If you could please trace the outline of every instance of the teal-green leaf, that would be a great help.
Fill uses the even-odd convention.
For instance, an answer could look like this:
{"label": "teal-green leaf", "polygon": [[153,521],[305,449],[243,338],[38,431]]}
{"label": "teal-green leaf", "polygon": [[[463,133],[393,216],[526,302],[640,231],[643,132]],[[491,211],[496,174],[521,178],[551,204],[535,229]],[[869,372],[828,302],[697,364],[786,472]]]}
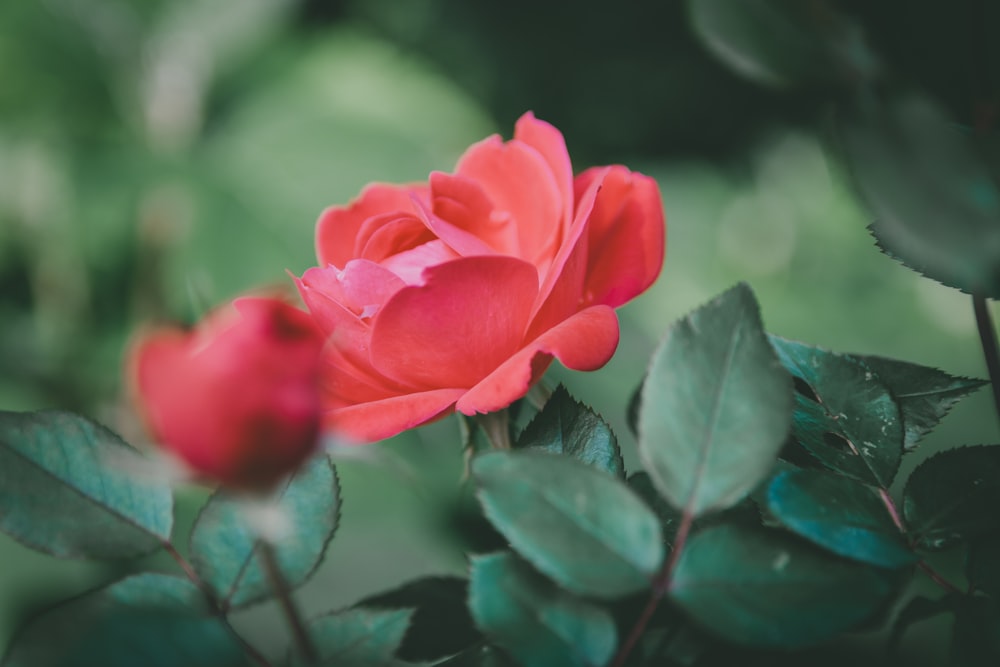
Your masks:
{"label": "teal-green leaf", "polygon": [[656,515],[659,519],[666,546],[670,545],[681,521],[682,515],[678,510],[658,493],[648,473],[641,471],[629,476],[627,480],[628,485],[647,505]]}
{"label": "teal-green leaf", "polygon": [[894,523],[879,495],[872,487],[848,478],[814,470],[799,470],[779,473],[771,483],[767,493],[767,507],[772,516],[791,531],[838,555],[888,568],[899,568],[913,563],[918,558],[908,547],[901,532]]}
{"label": "teal-green leaf", "polygon": [[307,630],[317,649],[319,656],[319,666],[306,660],[293,649],[289,662],[292,667],[396,667],[408,664],[394,656],[409,627],[412,609],[381,610],[356,607],[338,612],[327,614],[311,620],[307,625]]}
{"label": "teal-green leaf", "polygon": [[538,449],[570,456],[620,477],[624,475],[624,465],[615,435],[605,421],[590,408],[575,400],[563,386],[559,385],[540,412],[532,419],[518,439],[517,447]]}
{"label": "teal-green leaf", "polygon": [[[771,341],[782,363],[792,375],[807,384],[819,403],[796,392],[796,408],[793,420],[793,435],[808,451],[829,468],[863,482],[886,488],[890,486],[901,461],[903,449],[903,428],[899,408],[888,389],[874,371],[850,356],[838,354],[771,335]],[[828,434],[835,436],[833,445],[828,439]]]}
{"label": "teal-green leaf", "polygon": [[34,618],[16,636],[2,662],[3,667],[134,667],[138,665],[153,667],[241,667],[248,664],[239,641],[222,621],[211,615],[202,592],[188,580],[165,574],[144,573],[132,576],[54,607]]}
{"label": "teal-green leaf", "polygon": [[761,647],[794,648],[822,642],[862,622],[879,608],[891,590],[890,584],[880,571],[870,566],[836,557],[784,532],[738,525],[721,524],[696,533],[687,543],[680,557],[669,585],[669,595],[676,603],[705,628],[732,642]]}
{"label": "teal-green leaf", "polygon": [[957,402],[988,383],[984,380],[954,376],[937,369],[879,356],[851,355],[876,373],[879,379],[885,384],[896,401],[901,413],[904,430],[904,449],[913,450],[924,435],[932,430]]}
{"label": "teal-green leaf", "polygon": [[780,365],[764,333],[756,300],[748,285],[741,283],[671,326],[655,353],[644,384],[639,417],[639,454],[658,491],[676,507],[695,516],[734,505],[768,474],[788,433],[792,410],[792,381]]}
{"label": "teal-green leaf", "polygon": [[526,667],[597,667],[607,664],[616,648],[616,629],[614,621],[608,612],[563,590],[508,552],[472,557],[470,584],[469,606],[479,628]]}
{"label": "teal-green leaf", "polygon": [[139,457],[138,453],[108,429],[84,417],[61,411],[44,411],[29,413],[0,412],[0,529],[29,547],[61,557],[99,558],[126,558],[149,552],[169,540],[172,524],[172,490],[166,481],[149,476],[144,477],[127,472],[129,457]]}
{"label": "teal-green leaf", "polygon": [[[197,517],[190,538],[190,560],[199,576],[215,590],[226,606],[243,606],[263,599],[271,594],[270,584],[256,556],[257,532],[248,524],[244,502],[221,491],[213,495]],[[335,469],[326,456],[318,456],[296,473],[277,496],[278,506],[289,522],[287,537],[274,545],[278,563],[289,584],[294,587],[303,584],[320,564],[339,521],[339,486]]]}
{"label": "teal-green leaf", "polygon": [[472,471],[481,504],[488,519],[509,541],[513,548],[542,572],[573,592],[601,597],[619,596],[647,587],[663,560],[664,548],[659,523],[654,513],[621,481],[573,458],[541,451],[493,451],[473,459]]}
{"label": "teal-green leaf", "polygon": [[395,589],[363,599],[357,606],[376,609],[389,609],[412,608],[413,613],[408,631],[398,651],[398,656],[405,660],[431,660],[458,653],[482,640],[482,636],[476,628],[467,606],[468,582],[464,578],[445,576],[433,576],[411,581]]}
{"label": "teal-green leaf", "polygon": [[859,37],[857,30],[845,24],[834,11],[815,12],[814,5],[785,0],[741,0],[735,3],[724,0],[688,0],[693,30],[713,54],[736,72],[758,83],[778,88],[831,84],[874,74],[876,70],[875,59]]}
{"label": "teal-green leaf", "polygon": [[842,126],[843,149],[860,190],[877,218],[870,228],[882,249],[890,256],[917,271],[948,286],[990,298],[1000,297],[1000,192],[987,164],[980,159],[971,142],[938,107],[926,100],[911,96],[892,100],[881,107],[869,106]]}
{"label": "teal-green leaf", "polygon": [[949,450],[932,456],[918,466],[907,480],[903,496],[903,513],[908,530],[920,548],[931,550],[945,549],[960,541],[1000,533],[1000,519],[995,510],[1000,504],[1000,445],[963,447]]}

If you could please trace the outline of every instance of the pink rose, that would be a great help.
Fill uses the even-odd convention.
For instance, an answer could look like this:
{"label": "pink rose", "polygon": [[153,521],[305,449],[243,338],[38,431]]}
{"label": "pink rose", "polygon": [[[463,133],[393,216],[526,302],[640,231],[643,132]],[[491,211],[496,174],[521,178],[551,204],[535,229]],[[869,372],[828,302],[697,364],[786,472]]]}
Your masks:
{"label": "pink rose", "polygon": [[151,432],[166,449],[187,465],[195,475],[233,488],[266,489],[294,470],[316,450],[321,422],[320,368],[324,337],[308,314],[280,300],[264,298],[241,298],[231,306],[214,312],[193,331],[160,328],[141,337],[132,348],[130,368],[132,391]]}
{"label": "pink rose", "polygon": [[556,357],[571,370],[594,370],[605,364],[615,352],[620,332],[614,309],[647,289],[659,275],[664,256],[665,222],[658,186],[653,179],[620,166],[592,168],[574,177],[563,137],[557,129],[527,113],[517,122],[511,142],[494,135],[468,148],[452,174],[433,172],[425,185],[371,184],[348,206],[325,209],[316,226],[319,267],[310,269],[297,281],[306,305],[331,340],[326,350],[325,389],[326,425],[354,441],[377,441],[457,410],[466,415],[500,410],[524,395]]}

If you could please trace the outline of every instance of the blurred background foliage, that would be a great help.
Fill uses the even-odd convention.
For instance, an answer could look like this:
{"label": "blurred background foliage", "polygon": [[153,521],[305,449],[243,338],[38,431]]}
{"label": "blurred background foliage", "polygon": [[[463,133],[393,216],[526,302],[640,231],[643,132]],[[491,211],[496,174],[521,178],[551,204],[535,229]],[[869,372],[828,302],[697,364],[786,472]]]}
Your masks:
{"label": "blurred background foliage", "polygon": [[[299,274],[313,263],[312,225],[324,206],[349,201],[367,181],[420,181],[432,169],[449,170],[465,146],[495,131],[509,136],[514,120],[529,108],[564,131],[576,168],[619,161],[658,178],[668,217],[668,260],[658,286],[622,311],[622,345],[614,360],[597,374],[550,373],[607,417],[631,456],[624,408],[658,338],[671,320],[741,279],[756,289],[770,331],[838,350],[894,356],[966,375],[984,376],[969,297],[917,275],[880,254],[866,228],[873,216],[853,193],[835,133],[847,80],[878,71],[882,86],[909,91],[940,104],[958,127],[973,126],[1000,103],[1000,14],[992,3],[971,0],[949,3],[910,0],[803,2],[806,23],[787,22],[764,2],[560,2],[428,0],[35,0],[0,3],[0,410],[66,407],[95,417],[142,443],[122,390],[123,351],[133,330],[147,322],[192,321],[208,308],[246,289],[290,283],[283,271]],[[456,424],[449,420],[341,458],[345,516],[325,568],[301,598],[309,612],[324,611],[419,573],[463,570],[459,548],[443,539],[438,512],[454,491],[461,465]],[[135,566],[56,562],[0,536],[0,648],[25,613]],[[997,440],[984,392],[959,407],[917,457],[943,446]],[[830,55],[813,33],[816,15],[830,10],[839,35],[837,77],[827,77]],[[283,631],[264,606],[244,614],[265,645],[276,644]],[[180,494],[179,521],[183,527],[206,492],[192,488]],[[747,43],[762,57],[743,58]]]}

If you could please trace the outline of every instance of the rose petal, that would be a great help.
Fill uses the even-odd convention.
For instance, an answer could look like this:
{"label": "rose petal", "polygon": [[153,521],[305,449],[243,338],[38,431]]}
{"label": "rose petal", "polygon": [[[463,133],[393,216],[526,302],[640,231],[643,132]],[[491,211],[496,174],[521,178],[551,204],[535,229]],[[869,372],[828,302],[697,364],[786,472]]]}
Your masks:
{"label": "rose petal", "polygon": [[340,310],[330,311],[330,301],[360,319],[371,317],[389,297],[404,286],[403,280],[390,270],[368,260],[358,259],[349,261],[341,271],[334,267],[309,269],[297,282],[304,300],[312,313],[324,326],[325,331],[329,332],[345,317]]}
{"label": "rose petal", "polygon": [[518,256],[536,263],[554,255],[560,237],[563,212],[563,198],[556,178],[543,156],[533,147],[516,139],[505,143],[496,135],[471,146],[457,164],[456,174],[476,181],[493,204],[495,217],[506,213],[512,216],[518,235]]}
{"label": "rose petal", "polygon": [[367,443],[390,437],[410,428],[416,427],[447,415],[458,398],[464,393],[465,389],[438,389],[429,391],[408,394],[332,410],[325,414],[325,425],[341,437],[355,443]]}
{"label": "rose petal", "polygon": [[409,285],[418,285],[423,283],[422,273],[428,268],[457,259],[460,256],[441,240],[435,240],[393,256],[383,261],[382,266],[392,272]]}
{"label": "rose petal", "polygon": [[546,161],[556,181],[561,197],[563,211],[561,221],[563,234],[567,233],[572,223],[574,195],[572,165],[562,133],[551,124],[537,119],[532,112],[526,112],[515,124],[514,138],[520,140],[536,149]]}
{"label": "rose petal", "polygon": [[496,411],[505,407],[526,394],[534,382],[538,380],[554,355],[568,369],[586,371],[595,370],[607,363],[613,355],[619,340],[618,320],[612,308],[601,305],[583,310],[543,334],[519,351],[459,399],[455,409],[467,415]]}
{"label": "rose petal", "polygon": [[417,216],[407,213],[394,212],[370,217],[362,225],[357,236],[354,255],[376,263],[394,255],[434,240],[434,235]]}
{"label": "rose petal", "polygon": [[360,195],[346,207],[331,207],[323,211],[317,223],[315,239],[320,266],[331,264],[341,267],[354,257],[355,242],[359,231],[367,219],[377,215],[395,212],[414,213],[414,197],[420,201],[428,201],[429,197],[427,185],[405,185],[371,184],[363,189]]}
{"label": "rose petal", "polygon": [[373,366],[383,374],[400,382],[416,384],[430,388],[471,387],[492,371],[521,346],[538,285],[537,271],[530,264],[512,257],[493,256],[463,258],[428,268],[423,273],[424,285],[404,287],[388,301],[374,320],[370,354]]}
{"label": "rose petal", "polygon": [[589,253],[586,290],[589,303],[601,303],[614,307],[622,305],[648,288],[659,275],[664,260],[665,246],[665,221],[659,187],[654,179],[619,166],[587,170],[577,177],[575,184],[578,195],[591,189],[595,180],[600,179],[602,184],[589,219]]}
{"label": "rose petal", "polygon": [[[517,230],[510,215],[493,216],[494,206],[479,184],[464,176],[433,172],[430,177],[431,193],[433,213],[437,218],[473,235],[488,245],[490,250],[509,255],[516,253],[518,247]],[[457,248],[461,255],[492,254],[479,252],[463,252]]]}
{"label": "rose petal", "polygon": [[433,213],[431,209],[421,203],[417,205],[419,216],[426,227],[430,230],[458,256],[473,256],[492,255],[497,253],[488,243],[471,232],[460,228],[442,219]]}

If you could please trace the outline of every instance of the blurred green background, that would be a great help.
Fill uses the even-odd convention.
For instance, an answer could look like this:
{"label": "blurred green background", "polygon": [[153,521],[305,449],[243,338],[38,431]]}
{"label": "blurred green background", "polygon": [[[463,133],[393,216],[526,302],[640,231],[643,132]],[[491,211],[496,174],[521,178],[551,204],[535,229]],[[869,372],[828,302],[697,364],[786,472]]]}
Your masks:
{"label": "blurred green background", "polygon": [[[465,146],[495,131],[510,136],[514,120],[529,108],[564,131],[576,169],[619,161],[659,179],[668,219],[668,260],[657,286],[621,311],[623,344],[608,367],[589,376],[553,369],[548,382],[563,382],[610,421],[634,464],[634,444],[624,424],[625,406],[658,339],[672,320],[739,280],[749,281],[758,294],[769,331],[838,350],[889,355],[976,377],[985,375],[969,297],[920,277],[880,254],[865,228],[871,217],[853,195],[830,131],[831,98],[812,89],[770,90],[739,78],[705,51],[691,27],[683,2],[467,2],[460,0],[34,0],[0,2],[0,410],[62,407],[98,418],[141,444],[141,434],[122,394],[122,355],[130,335],[142,323],[169,320],[191,322],[208,308],[250,287],[290,283],[284,270],[299,274],[313,263],[312,226],[322,207],[350,200],[368,181],[421,181],[431,169],[450,170]],[[420,573],[462,571],[461,552],[444,538],[437,512],[454,491],[461,466],[456,423],[451,419],[341,458],[344,518],[323,570],[299,598],[310,614],[331,609]],[[994,54],[977,52],[971,35],[987,29],[961,1],[942,13],[938,2],[841,2],[897,80],[935,99],[967,124],[984,78],[995,83]],[[0,649],[26,613],[139,566],[131,563],[96,564],[56,561],[0,536]],[[941,446],[997,440],[988,394],[982,392],[958,407],[906,468]],[[281,645],[285,630],[267,604],[239,617],[267,650]],[[179,536],[207,492],[190,488],[179,495]]]}

